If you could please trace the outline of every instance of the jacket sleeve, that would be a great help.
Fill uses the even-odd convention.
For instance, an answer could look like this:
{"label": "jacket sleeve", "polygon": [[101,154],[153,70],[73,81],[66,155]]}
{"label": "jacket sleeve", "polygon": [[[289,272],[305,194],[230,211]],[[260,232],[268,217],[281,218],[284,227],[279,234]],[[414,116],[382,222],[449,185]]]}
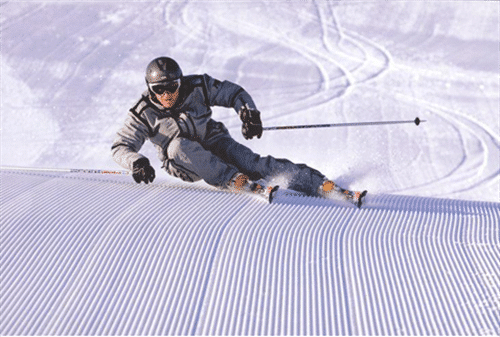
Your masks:
{"label": "jacket sleeve", "polygon": [[121,166],[129,170],[133,170],[133,163],[137,160],[145,157],[138,153],[148,136],[148,127],[134,113],[129,112],[123,127],[118,132],[111,149],[113,159]]}
{"label": "jacket sleeve", "polygon": [[246,104],[248,104],[250,108],[257,109],[255,104],[252,98],[245,89],[238,85],[229,81],[224,81],[222,82],[209,76],[205,73],[204,78],[208,93],[207,93],[210,106],[215,106],[232,107],[237,112],[239,112],[240,108]]}

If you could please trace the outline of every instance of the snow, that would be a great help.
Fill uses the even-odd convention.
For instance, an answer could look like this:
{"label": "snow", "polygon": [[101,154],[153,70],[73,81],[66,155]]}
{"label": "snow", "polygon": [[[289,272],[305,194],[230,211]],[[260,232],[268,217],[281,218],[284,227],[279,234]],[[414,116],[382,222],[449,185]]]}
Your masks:
{"label": "snow", "polygon": [[0,314],[1,335],[485,335],[498,335],[500,331],[500,249],[500,207],[498,203],[392,195],[371,195],[362,211],[337,201],[298,196],[292,191],[282,191],[271,205],[257,197],[180,184],[173,186],[169,183],[138,185],[125,175],[2,170],[2,310]]}
{"label": "snow", "polygon": [[[11,309],[2,318],[1,334],[57,333],[190,334],[499,334],[499,254],[500,150],[499,3],[494,1],[291,1],[25,2],[8,2],[1,4],[1,166],[121,170],[110,156],[110,146],[128,111],[145,88],[143,71],[151,59],[163,55],[177,59],[185,74],[202,73],[241,84],[253,97],[267,126],[424,119],[420,127],[413,124],[265,132],[261,139],[246,141],[240,133],[241,123],[232,109],[214,108],[214,118],[225,123],[234,138],[257,152],[308,164],[347,188],[370,190],[369,209],[357,211],[332,202],[283,195],[274,207],[218,192],[201,183],[187,185],[162,172],[153,147],[147,143],[143,149],[158,173],[154,186],[136,186],[129,176],[104,179],[85,174],[14,172],[2,169],[2,275],[2,288],[9,287],[1,305]],[[164,210],[146,215],[140,210],[155,210],[157,198]],[[173,218],[169,207],[177,208]]]}

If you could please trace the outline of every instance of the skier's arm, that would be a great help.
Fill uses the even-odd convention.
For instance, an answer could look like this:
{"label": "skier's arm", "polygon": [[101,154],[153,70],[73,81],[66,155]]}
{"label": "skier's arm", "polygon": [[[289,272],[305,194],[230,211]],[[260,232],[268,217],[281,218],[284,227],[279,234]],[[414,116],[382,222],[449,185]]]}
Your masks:
{"label": "skier's arm", "polygon": [[208,92],[208,99],[211,106],[215,106],[232,107],[238,114],[243,106],[248,105],[250,109],[258,110],[252,98],[247,91],[237,84],[227,81],[220,81],[205,74],[204,78]]}
{"label": "skier's arm", "polygon": [[111,149],[113,158],[118,164],[127,169],[133,171],[134,166],[134,162],[142,158],[147,158],[138,153],[145,141],[148,134],[148,128],[140,119],[131,112],[130,111],[124,125],[118,132]]}
{"label": "skier's arm", "polygon": [[227,81],[221,82],[207,75],[204,75],[208,90],[209,101],[211,106],[217,105],[227,107],[233,107],[240,117],[240,118],[243,123],[242,130],[245,139],[251,139],[255,136],[259,139],[262,135],[263,130],[259,111],[258,111],[254,102],[250,95],[240,86],[234,83]]}

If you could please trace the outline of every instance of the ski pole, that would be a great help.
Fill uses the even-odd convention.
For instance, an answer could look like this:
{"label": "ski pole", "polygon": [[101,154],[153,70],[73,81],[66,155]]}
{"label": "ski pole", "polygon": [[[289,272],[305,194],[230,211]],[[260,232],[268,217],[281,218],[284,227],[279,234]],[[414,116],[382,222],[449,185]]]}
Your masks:
{"label": "ski pole", "polygon": [[80,169],[72,168],[68,169],[54,168],[38,168],[22,167],[18,167],[0,166],[1,170],[24,171],[45,172],[52,172],[75,173],[101,174],[124,175],[128,175],[131,173],[127,171],[104,170],[100,169]]}
{"label": "ski pole", "polygon": [[298,129],[315,128],[338,127],[361,126],[379,125],[400,124],[414,123],[418,126],[421,122],[426,122],[426,120],[421,120],[417,117],[415,120],[395,121],[388,121],[370,122],[348,123],[324,124],[307,125],[285,126],[263,127],[263,130],[283,130]]}

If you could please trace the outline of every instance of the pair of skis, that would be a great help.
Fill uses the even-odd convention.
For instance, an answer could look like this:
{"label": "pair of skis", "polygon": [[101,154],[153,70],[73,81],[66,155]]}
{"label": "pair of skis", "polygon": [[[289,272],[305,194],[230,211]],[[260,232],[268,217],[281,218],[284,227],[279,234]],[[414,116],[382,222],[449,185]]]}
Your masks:
{"label": "pair of skis", "polygon": [[[344,200],[345,200],[356,206],[357,208],[361,208],[365,197],[368,192],[365,190],[361,192],[344,189],[332,183],[332,190],[338,195],[342,196]],[[279,185],[273,186],[265,186],[264,184],[253,182],[249,188],[251,193],[257,194],[262,197],[270,203],[272,203],[276,196],[279,189]],[[330,195],[333,196],[333,194],[328,193],[324,193],[322,196],[327,199]]]}

